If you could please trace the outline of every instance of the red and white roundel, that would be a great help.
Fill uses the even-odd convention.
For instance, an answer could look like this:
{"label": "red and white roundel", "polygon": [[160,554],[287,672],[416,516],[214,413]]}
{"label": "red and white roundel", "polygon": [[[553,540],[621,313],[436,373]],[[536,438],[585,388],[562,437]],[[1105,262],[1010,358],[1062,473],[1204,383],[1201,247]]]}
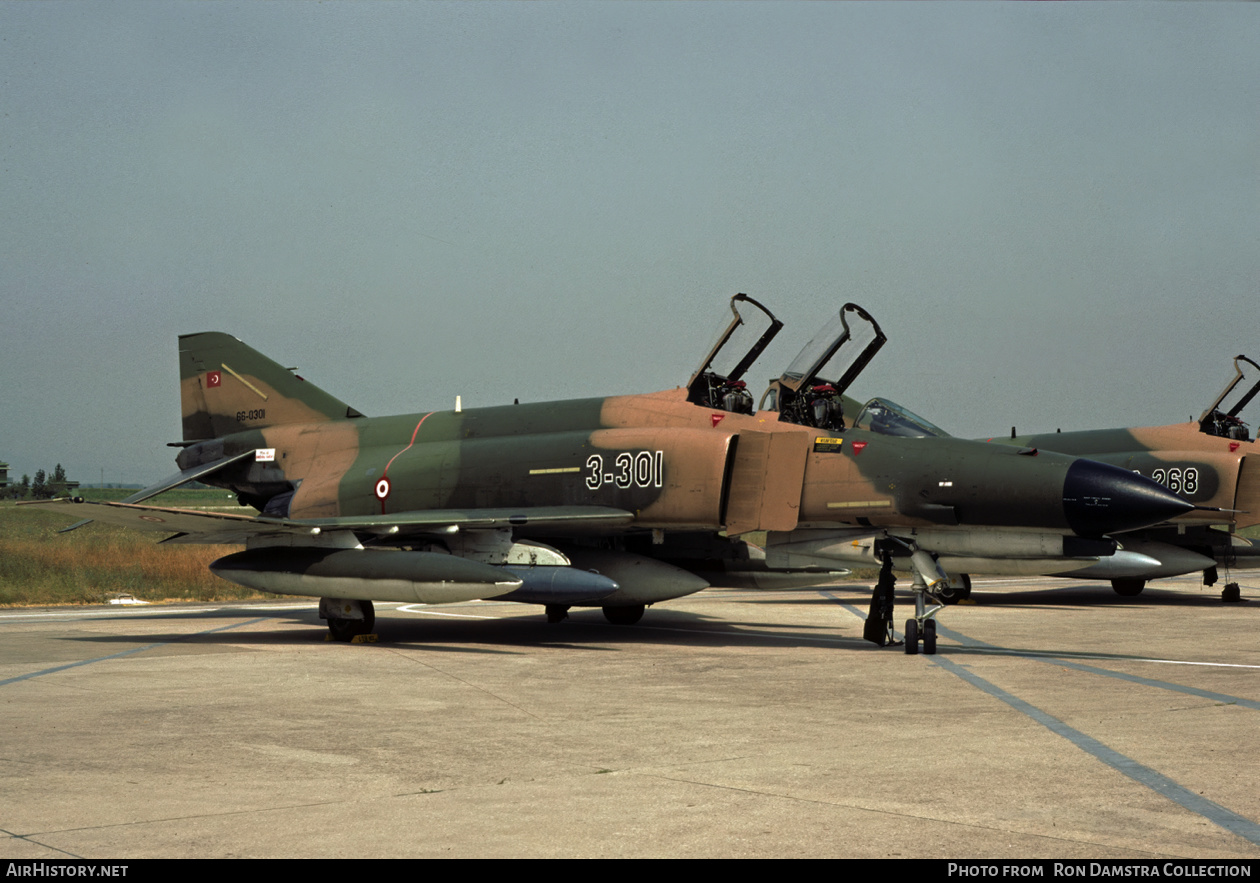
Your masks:
{"label": "red and white roundel", "polygon": [[375,484],[375,494],[378,499],[384,500],[389,496],[391,485],[388,478],[383,477]]}

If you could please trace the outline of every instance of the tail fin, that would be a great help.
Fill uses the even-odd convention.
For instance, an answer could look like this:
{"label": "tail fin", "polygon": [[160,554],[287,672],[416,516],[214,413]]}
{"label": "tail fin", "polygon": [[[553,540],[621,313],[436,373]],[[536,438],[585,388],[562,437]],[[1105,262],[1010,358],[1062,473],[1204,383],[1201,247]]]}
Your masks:
{"label": "tail fin", "polygon": [[184,442],[190,442],[220,437],[245,430],[283,424],[320,422],[364,416],[359,412],[233,337],[219,331],[179,336],[180,387]]}

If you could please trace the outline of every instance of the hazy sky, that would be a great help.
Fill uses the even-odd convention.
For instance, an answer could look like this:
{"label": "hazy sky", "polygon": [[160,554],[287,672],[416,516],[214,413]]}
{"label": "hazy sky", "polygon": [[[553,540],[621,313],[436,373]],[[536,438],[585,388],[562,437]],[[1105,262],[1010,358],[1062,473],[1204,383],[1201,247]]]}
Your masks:
{"label": "hazy sky", "polygon": [[891,339],[851,392],[892,397],[960,436],[1172,422],[1198,414],[1225,381],[1232,355],[1260,355],[1260,9],[1254,4],[125,3],[0,3],[0,456],[17,476],[62,462],[74,479],[150,483],[176,470],[167,442],[180,438],[175,335],[216,329],[234,334],[369,415],[484,405],[654,390],[684,383],[736,291],[761,299],[788,325],[752,372],[760,388],[846,300],[870,309]]}

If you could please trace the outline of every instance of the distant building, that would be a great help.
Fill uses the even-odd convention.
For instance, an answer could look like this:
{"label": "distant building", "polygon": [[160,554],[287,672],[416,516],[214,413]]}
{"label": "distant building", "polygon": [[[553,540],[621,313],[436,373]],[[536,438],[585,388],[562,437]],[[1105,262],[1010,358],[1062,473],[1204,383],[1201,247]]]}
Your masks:
{"label": "distant building", "polygon": [[[55,496],[65,495],[79,488],[81,483],[79,481],[67,480],[59,482],[54,482],[49,475],[47,482],[47,486],[50,492]],[[8,474],[9,464],[0,460],[0,496],[3,496],[6,489],[11,487],[15,488],[15,493],[19,492],[17,482],[10,482]]]}

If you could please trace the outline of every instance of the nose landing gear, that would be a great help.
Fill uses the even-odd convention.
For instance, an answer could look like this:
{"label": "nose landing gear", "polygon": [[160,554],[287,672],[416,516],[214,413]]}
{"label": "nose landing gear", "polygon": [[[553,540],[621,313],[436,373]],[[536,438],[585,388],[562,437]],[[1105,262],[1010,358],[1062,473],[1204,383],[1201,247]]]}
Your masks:
{"label": "nose landing gear", "polygon": [[928,604],[928,586],[920,573],[916,569],[914,582],[912,587],[915,594],[915,617],[906,621],[905,632],[905,654],[916,655],[919,651],[919,643],[922,642],[923,654],[934,655],[937,649],[937,624],[933,616],[945,606],[939,603]]}

